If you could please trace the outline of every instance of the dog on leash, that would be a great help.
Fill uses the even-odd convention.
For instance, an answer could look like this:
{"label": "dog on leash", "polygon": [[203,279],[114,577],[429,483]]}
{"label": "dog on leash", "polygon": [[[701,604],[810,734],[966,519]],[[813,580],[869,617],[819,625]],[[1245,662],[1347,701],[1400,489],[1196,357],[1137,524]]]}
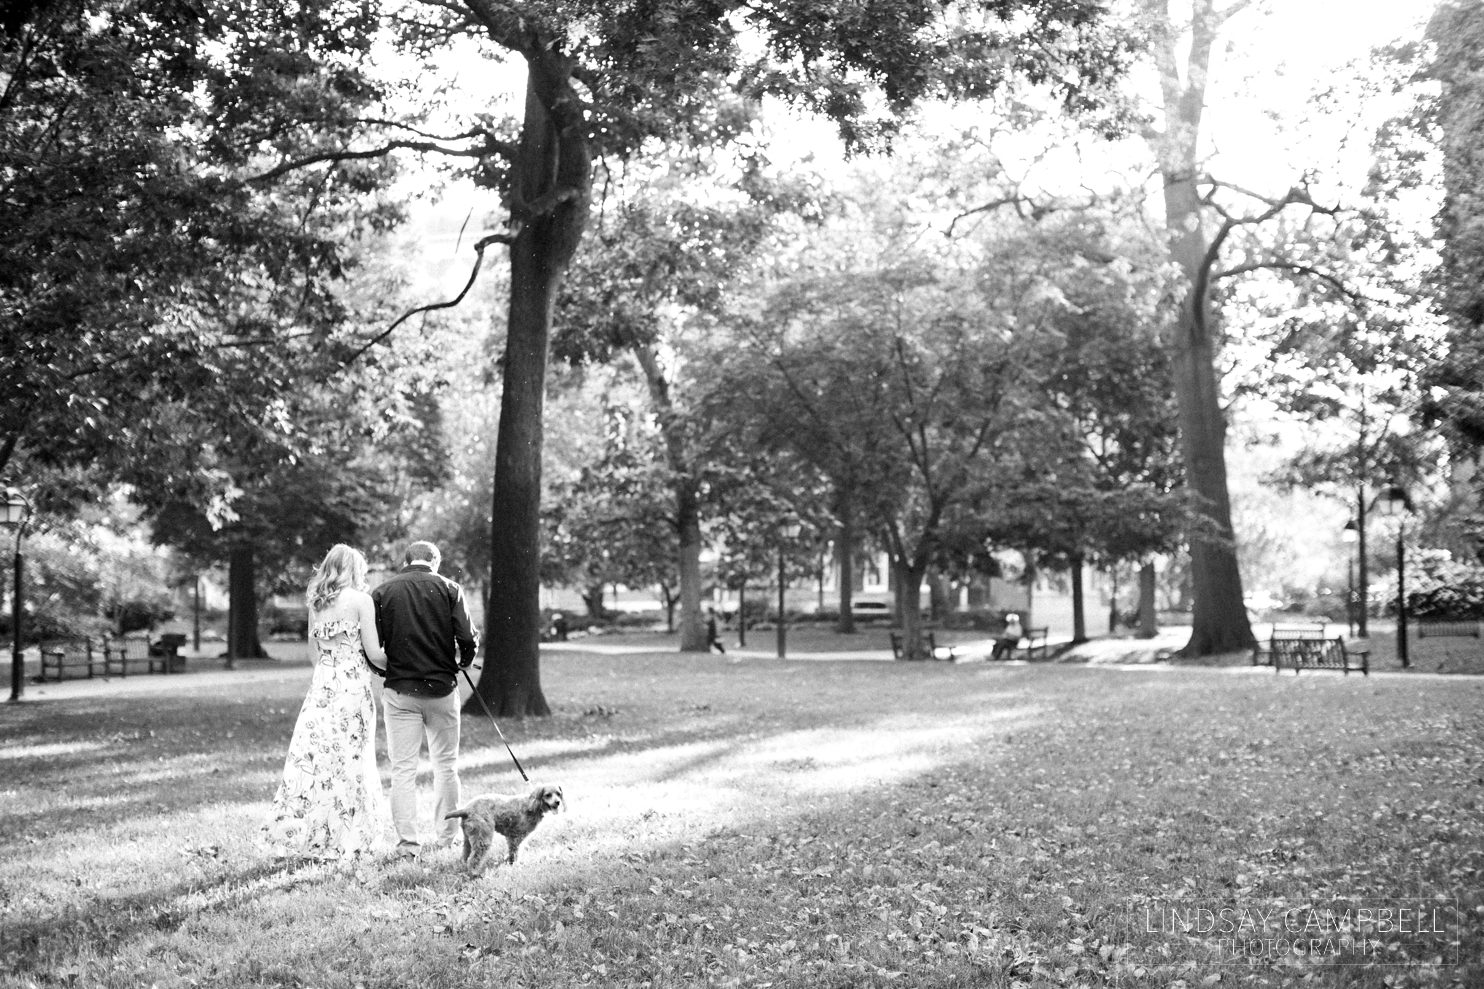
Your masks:
{"label": "dog on leash", "polygon": [[514,864],[520,843],[533,832],[546,813],[560,812],[564,805],[563,791],[559,785],[539,785],[526,795],[494,795],[475,798],[462,807],[445,815],[445,819],[460,818],[464,841],[463,862],[470,873],[478,873],[486,866],[496,835],[504,836],[507,847],[507,864]]}

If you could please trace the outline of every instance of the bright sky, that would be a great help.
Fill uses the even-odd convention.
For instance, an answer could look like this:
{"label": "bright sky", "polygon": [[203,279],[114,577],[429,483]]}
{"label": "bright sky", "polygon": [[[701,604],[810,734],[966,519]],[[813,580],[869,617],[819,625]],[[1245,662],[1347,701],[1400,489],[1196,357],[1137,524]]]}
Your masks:
{"label": "bright sky", "polygon": [[1292,128],[1308,95],[1329,85],[1343,86],[1354,73],[1348,62],[1369,63],[1372,49],[1399,40],[1420,40],[1434,4],[1429,0],[1268,0],[1234,17],[1223,30],[1227,43],[1218,52],[1208,106],[1212,150],[1223,160],[1249,174],[1279,181],[1331,150],[1353,124],[1374,119],[1396,105],[1349,105],[1354,113],[1335,116],[1328,127],[1304,124],[1307,141],[1282,133],[1283,117]]}
{"label": "bright sky", "polygon": [[[1268,190],[1286,188],[1306,165],[1329,163],[1346,130],[1380,106],[1355,107],[1355,113],[1334,117],[1324,124],[1305,124],[1302,135],[1289,134],[1308,94],[1323,84],[1343,77],[1345,63],[1365,58],[1372,48],[1396,39],[1418,39],[1434,4],[1432,0],[1261,0],[1225,26],[1211,81],[1205,132],[1216,157],[1212,165],[1223,178]],[[418,211],[425,265],[456,288],[468,274],[463,259],[497,204],[491,196],[458,188],[437,204]],[[833,128],[812,119],[792,123],[773,119],[768,128],[780,139],[771,156],[781,164],[812,156],[814,168],[828,172],[844,160]],[[519,67],[502,67],[472,54],[457,59],[459,100],[490,108],[502,93],[518,92],[524,81]],[[1062,167],[1072,174],[1085,174],[1089,162],[1067,160]],[[506,95],[507,105],[514,109],[515,97]],[[467,219],[468,227],[460,238],[460,227]]]}

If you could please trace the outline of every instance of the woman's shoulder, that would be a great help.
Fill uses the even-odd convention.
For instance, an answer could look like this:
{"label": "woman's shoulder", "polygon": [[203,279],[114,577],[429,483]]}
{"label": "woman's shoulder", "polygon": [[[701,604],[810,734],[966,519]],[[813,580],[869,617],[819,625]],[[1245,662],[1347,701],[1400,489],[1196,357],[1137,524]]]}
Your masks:
{"label": "woman's shoulder", "polygon": [[342,603],[355,606],[361,605],[372,601],[372,597],[367,591],[355,588],[347,587],[340,592],[340,599]]}

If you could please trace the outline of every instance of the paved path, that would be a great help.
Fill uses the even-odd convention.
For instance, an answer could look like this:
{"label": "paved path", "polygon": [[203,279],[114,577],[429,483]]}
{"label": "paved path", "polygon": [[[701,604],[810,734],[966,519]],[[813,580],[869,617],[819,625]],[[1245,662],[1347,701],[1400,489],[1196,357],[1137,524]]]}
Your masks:
{"label": "paved path", "polygon": [[[217,657],[188,657],[186,673],[81,679],[41,684],[28,680],[23,696],[28,700],[53,700],[103,696],[134,696],[181,691],[219,690],[245,693],[255,683],[288,680],[308,680],[310,671],[306,647],[301,643],[273,643],[269,647],[281,657],[275,660],[240,660],[236,669],[227,671]],[[1204,665],[1169,662],[1169,657],[1188,641],[1189,629],[1173,629],[1150,639],[1120,638],[1093,639],[1066,652],[1051,665],[1073,669],[1080,668],[1135,672],[1186,672],[1232,675],[1276,676],[1270,668],[1244,664]],[[674,653],[674,646],[626,641],[623,635],[589,637],[562,643],[543,644],[542,652],[623,655]],[[788,650],[787,661],[894,661],[890,649]],[[721,661],[776,660],[776,648],[771,640],[754,647],[729,649],[725,655],[712,654],[709,658]],[[1393,670],[1371,672],[1370,680],[1417,679],[1477,682],[1479,678],[1462,675]],[[997,661],[993,666],[1035,666],[1024,660]],[[975,667],[991,665],[986,661],[953,664]],[[1334,674],[1316,671],[1310,676],[1329,676]],[[695,653],[694,659],[702,662],[708,657]],[[469,687],[461,681],[461,689],[467,696]]]}

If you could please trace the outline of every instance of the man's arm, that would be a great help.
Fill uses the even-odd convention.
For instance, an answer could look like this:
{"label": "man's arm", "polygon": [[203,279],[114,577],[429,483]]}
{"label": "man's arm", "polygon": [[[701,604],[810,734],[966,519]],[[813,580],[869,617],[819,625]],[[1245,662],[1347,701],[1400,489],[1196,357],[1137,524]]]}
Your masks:
{"label": "man's arm", "polygon": [[453,593],[452,612],[455,639],[460,653],[460,667],[465,668],[471,665],[476,655],[478,644],[478,636],[472,625],[472,621],[461,585],[450,582]]}
{"label": "man's arm", "polygon": [[[385,595],[383,586],[379,586],[371,591],[375,627],[380,645],[385,650],[390,640],[384,614],[383,599]],[[372,669],[385,679],[387,673],[386,669],[377,669],[373,665]],[[388,655],[385,660],[388,668],[391,662]]]}

